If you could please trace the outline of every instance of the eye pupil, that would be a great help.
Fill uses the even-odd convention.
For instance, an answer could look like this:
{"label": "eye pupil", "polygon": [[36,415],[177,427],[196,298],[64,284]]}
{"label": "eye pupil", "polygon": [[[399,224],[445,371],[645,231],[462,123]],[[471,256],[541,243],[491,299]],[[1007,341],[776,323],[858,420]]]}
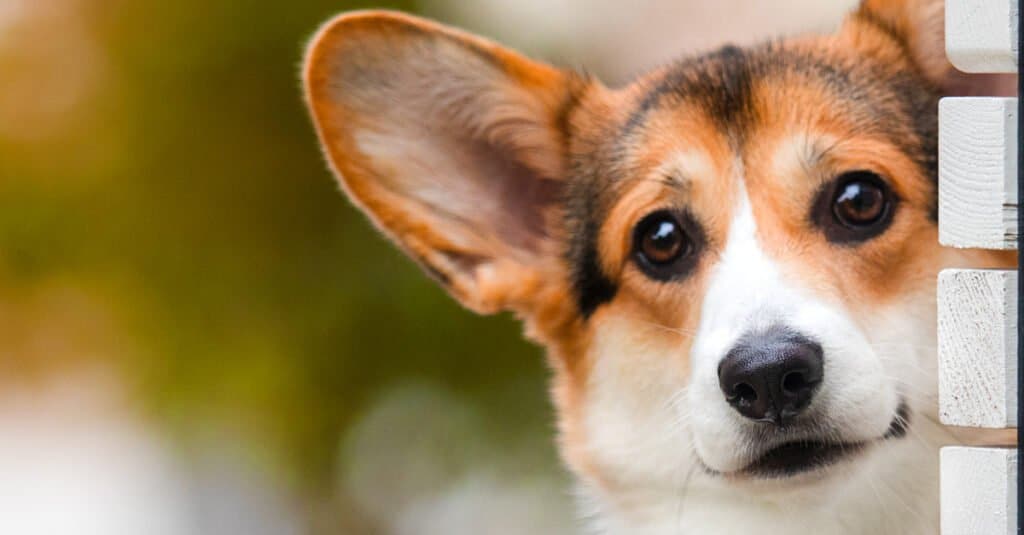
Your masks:
{"label": "eye pupil", "polygon": [[663,264],[671,262],[679,256],[683,248],[683,235],[676,221],[662,219],[664,220],[653,221],[648,231],[644,233],[641,247],[643,255],[651,262],[655,264]]}
{"label": "eye pupil", "polygon": [[684,210],[660,210],[647,215],[634,226],[631,257],[644,274],[655,280],[664,282],[683,279],[695,266],[699,257],[698,253],[704,242],[704,236],[700,226],[692,215]]}
{"label": "eye pupil", "polygon": [[836,245],[854,246],[872,239],[884,233],[893,222],[900,201],[899,197],[882,176],[875,172],[864,169],[848,171],[840,174],[828,183],[823,184],[811,205],[810,223],[822,231],[826,240]]}
{"label": "eye pupil", "polygon": [[854,179],[841,186],[833,204],[833,210],[836,217],[841,223],[851,227],[860,227],[870,225],[878,221],[884,216],[887,205],[887,201],[885,193],[880,186],[871,181]]}

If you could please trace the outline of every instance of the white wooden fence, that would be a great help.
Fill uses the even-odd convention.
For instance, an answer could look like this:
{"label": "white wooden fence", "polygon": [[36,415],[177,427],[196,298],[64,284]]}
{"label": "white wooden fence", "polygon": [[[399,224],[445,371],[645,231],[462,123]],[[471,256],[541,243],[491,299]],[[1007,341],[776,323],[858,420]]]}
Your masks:
{"label": "white wooden fence", "polygon": [[[940,419],[947,425],[981,428],[1017,428],[1018,273],[1014,270],[960,269],[941,272],[938,285]],[[973,97],[942,99],[939,111],[939,236],[943,245],[966,248],[1017,249],[1017,224],[1018,106],[1016,98]],[[1018,459],[1016,447],[945,447],[941,454],[941,522],[943,535],[1000,535],[1017,533],[1017,483]],[[1018,63],[1019,0],[946,0],[946,47],[948,57],[959,70],[975,73],[1017,72]]]}

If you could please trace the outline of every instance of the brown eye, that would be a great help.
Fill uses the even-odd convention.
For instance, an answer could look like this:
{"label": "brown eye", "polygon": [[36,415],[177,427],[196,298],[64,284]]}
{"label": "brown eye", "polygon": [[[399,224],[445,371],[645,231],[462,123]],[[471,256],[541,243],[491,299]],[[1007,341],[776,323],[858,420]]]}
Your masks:
{"label": "brown eye", "polygon": [[855,178],[840,186],[837,191],[837,195],[833,203],[833,211],[837,219],[842,223],[851,227],[860,227],[873,224],[879,220],[885,212],[887,203],[885,191],[874,181],[859,180]]}
{"label": "brown eye", "polygon": [[694,264],[693,253],[701,235],[698,226],[688,216],[667,211],[659,211],[646,216],[636,227],[634,233],[634,254],[640,267],[649,275],[660,280],[667,280],[685,273]]}
{"label": "brown eye", "polygon": [[814,224],[823,230],[827,239],[833,243],[852,244],[865,241],[882,233],[891,223],[897,198],[885,181],[876,173],[864,170],[858,170],[841,174],[820,191],[812,207],[811,219]]}
{"label": "brown eye", "polygon": [[684,236],[677,223],[670,219],[661,219],[652,222],[642,233],[641,244],[641,252],[651,264],[661,265],[669,263],[678,258],[684,247]]}

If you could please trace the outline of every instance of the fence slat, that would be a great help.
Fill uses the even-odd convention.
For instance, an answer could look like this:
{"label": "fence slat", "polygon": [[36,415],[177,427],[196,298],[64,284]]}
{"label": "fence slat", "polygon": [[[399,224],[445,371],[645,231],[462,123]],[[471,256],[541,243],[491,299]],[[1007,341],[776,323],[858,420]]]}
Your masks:
{"label": "fence slat", "polygon": [[965,248],[1016,249],[1018,192],[1016,179],[1017,157],[1017,99],[996,97],[960,97],[941,99],[939,106],[939,240],[943,245]]}
{"label": "fence slat", "polygon": [[1017,72],[1018,22],[1019,0],[946,0],[946,47],[947,55],[955,67],[964,72],[979,73],[1008,73]]}
{"label": "fence slat", "polygon": [[938,284],[939,376],[939,413],[941,421],[947,425],[990,428],[1017,427],[1017,349],[1017,272],[1013,270],[986,270],[956,269],[941,271]]}
{"label": "fence slat", "polygon": [[1016,485],[1017,469],[1017,451],[1012,448],[944,447],[941,451],[940,483],[941,487],[941,535],[1007,535],[1016,534],[1017,497]]}

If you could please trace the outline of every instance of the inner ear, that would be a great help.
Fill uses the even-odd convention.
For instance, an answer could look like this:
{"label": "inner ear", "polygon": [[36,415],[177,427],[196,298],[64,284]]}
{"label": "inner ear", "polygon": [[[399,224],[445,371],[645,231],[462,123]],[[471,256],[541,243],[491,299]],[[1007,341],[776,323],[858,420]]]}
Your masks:
{"label": "inner ear", "polygon": [[465,304],[481,312],[504,308],[527,299],[513,289],[533,286],[526,282],[545,278],[538,274],[556,264],[558,247],[552,241],[567,170],[568,119],[586,84],[575,75],[525,58],[485,40],[422,19],[391,12],[363,12],[340,16],[322,29],[307,52],[305,70],[307,100],[325,152],[346,193],[381,229]]}
{"label": "inner ear", "polygon": [[497,200],[495,207],[496,212],[490,215],[497,238],[504,244],[523,251],[539,252],[543,244],[551,235],[549,217],[549,212],[561,199],[564,186],[564,179],[545,176],[541,170],[531,168],[518,159],[510,150],[495,146],[486,140],[473,140],[465,140],[461,144],[475,161],[474,166],[485,180],[480,187],[486,190],[479,193],[480,197]]}

